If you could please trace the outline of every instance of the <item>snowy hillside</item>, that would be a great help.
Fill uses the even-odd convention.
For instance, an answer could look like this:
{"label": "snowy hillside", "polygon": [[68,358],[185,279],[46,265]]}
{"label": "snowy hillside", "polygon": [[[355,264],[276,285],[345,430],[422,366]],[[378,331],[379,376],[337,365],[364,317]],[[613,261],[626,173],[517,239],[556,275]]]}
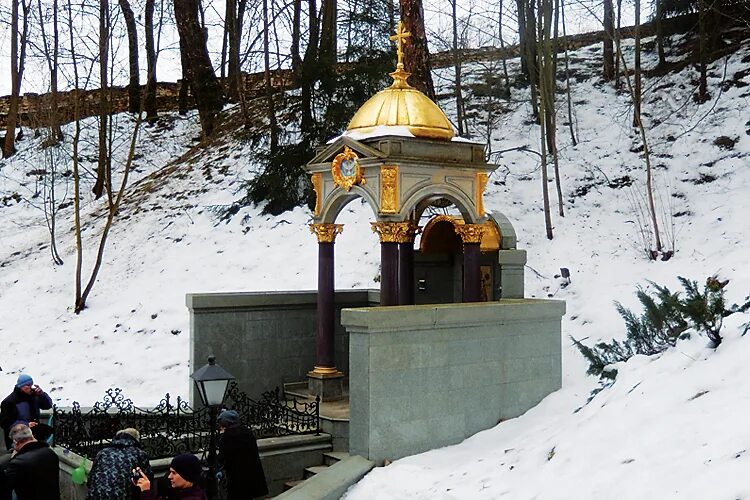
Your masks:
{"label": "snowy hillside", "polygon": [[[749,318],[729,317],[724,329],[725,341],[717,350],[708,349],[705,338],[696,336],[658,357],[636,357],[620,368],[617,382],[584,405],[597,380],[585,375],[587,364],[568,339],[569,334],[590,344],[626,335],[624,325],[612,303],[616,300],[638,311],[634,291],[649,280],[678,290],[677,275],[702,282],[713,273],[731,281],[726,291],[730,303],[742,301],[750,292],[745,239],[750,233],[750,46],[710,66],[710,101],[699,106],[692,99],[697,73],[690,67],[679,73],[646,79],[643,109],[655,167],[659,204],[677,251],[668,262],[646,260],[633,201],[644,187],[644,166],[626,95],[599,81],[600,47],[586,47],[571,54],[578,146],[572,146],[566,125],[559,127],[561,181],[565,200],[565,218],[553,215],[555,239],[544,236],[539,156],[517,149],[492,158],[500,165],[489,182],[484,206],[509,216],[529,257],[526,278],[527,295],[566,300],[568,311],[563,323],[563,388],[526,414],[452,447],[405,459],[373,472],[350,492],[351,499],[578,498],[749,498],[750,490],[741,472],[749,467],[750,431],[744,423],[750,406],[747,360],[750,355],[750,336],[739,337],[739,325]],[[170,116],[157,129],[143,129],[138,176],[108,239],[104,264],[85,311],[73,314],[74,247],[71,208],[60,213],[58,243],[64,266],[54,266],[49,256],[49,238],[34,190],[39,179],[29,173],[45,160],[38,140],[27,135],[16,158],[0,163],[0,362],[0,387],[11,388],[19,371],[27,372],[60,403],[96,401],[107,387],[118,386],[139,405],[154,403],[165,393],[187,395],[189,385],[187,292],[315,289],[317,244],[307,227],[312,215],[305,207],[274,217],[261,215],[258,207],[244,209],[227,225],[216,220],[214,207],[236,200],[239,181],[254,174],[247,144],[231,141],[204,152],[189,149],[198,133],[196,117]],[[338,219],[346,227],[336,243],[336,288],[377,288],[379,245],[369,226],[370,208],[354,201]],[[513,109],[502,116],[493,133],[493,152],[522,147],[539,150],[539,133],[524,102],[528,89],[513,89]],[[103,220],[101,203],[90,201],[85,207],[85,269],[90,269]],[[572,284],[563,288],[557,275],[561,266],[571,269]],[[94,139],[89,139],[81,157],[94,157]],[[477,79],[483,67],[477,65],[463,69]],[[731,139],[732,147],[713,144],[721,135]],[[654,54],[647,53],[643,65],[654,67]],[[632,188],[620,187],[626,175],[634,181]],[[562,125],[565,113],[563,94],[559,94]],[[451,117],[452,101],[440,103]],[[184,161],[169,164],[182,153]],[[122,131],[130,119],[122,116]],[[446,70],[438,81],[450,79]]]}

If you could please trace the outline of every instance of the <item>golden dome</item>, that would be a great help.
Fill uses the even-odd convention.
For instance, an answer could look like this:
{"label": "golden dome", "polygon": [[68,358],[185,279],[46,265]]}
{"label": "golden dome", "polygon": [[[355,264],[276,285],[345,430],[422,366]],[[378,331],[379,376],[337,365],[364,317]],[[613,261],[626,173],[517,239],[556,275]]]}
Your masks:
{"label": "golden dome", "polygon": [[455,136],[452,125],[442,110],[430,98],[407,83],[407,79],[410,74],[403,70],[403,64],[399,64],[396,71],[389,74],[395,80],[390,87],[380,92],[366,101],[355,114],[348,126],[346,135],[352,132],[366,134],[375,131],[376,127],[384,126],[389,127],[404,127],[416,137],[423,138],[449,140]]}

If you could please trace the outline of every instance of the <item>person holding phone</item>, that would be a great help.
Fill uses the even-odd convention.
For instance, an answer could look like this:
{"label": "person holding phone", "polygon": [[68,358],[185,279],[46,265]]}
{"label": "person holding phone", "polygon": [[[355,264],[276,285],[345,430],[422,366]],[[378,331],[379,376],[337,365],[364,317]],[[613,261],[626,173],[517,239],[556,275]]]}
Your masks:
{"label": "person holding phone", "polygon": [[51,409],[53,404],[51,397],[37,385],[35,385],[31,376],[22,373],[19,377],[12,393],[5,398],[0,405],[0,426],[4,431],[6,448],[11,451],[12,442],[10,438],[10,429],[17,424],[24,424],[31,428],[36,440],[45,441],[51,434],[51,429],[48,425],[39,423],[41,409]]}
{"label": "person holding phone", "polygon": [[141,491],[140,500],[153,500],[161,498],[168,498],[172,500],[206,500],[206,495],[201,486],[203,479],[203,469],[199,459],[190,453],[175,456],[170,463],[169,474],[170,491],[166,494],[155,492],[149,479],[142,469],[138,468],[133,470],[133,483]]}

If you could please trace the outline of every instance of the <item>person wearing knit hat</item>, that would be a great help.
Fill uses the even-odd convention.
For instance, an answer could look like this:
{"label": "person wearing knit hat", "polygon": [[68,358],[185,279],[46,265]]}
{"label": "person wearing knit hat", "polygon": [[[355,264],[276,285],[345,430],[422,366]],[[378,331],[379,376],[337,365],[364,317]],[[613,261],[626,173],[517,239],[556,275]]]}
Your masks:
{"label": "person wearing knit hat", "polygon": [[11,442],[9,436],[11,428],[16,424],[21,423],[29,426],[32,430],[36,439],[44,442],[51,434],[51,427],[45,424],[39,424],[40,410],[52,408],[52,399],[38,385],[34,385],[33,377],[22,372],[18,377],[13,392],[3,400],[0,406],[0,426],[4,431],[6,448],[10,450]]}
{"label": "person wearing knit hat", "polygon": [[112,440],[99,450],[94,459],[87,481],[87,500],[131,500],[135,494],[139,494],[132,481],[134,469],[140,468],[149,478],[153,478],[148,453],[140,446],[140,432],[134,428],[126,428],[116,432]]}
{"label": "person wearing knit hat", "polygon": [[237,411],[233,410],[224,410],[219,414],[217,421],[219,425],[224,428],[231,428],[236,426],[240,424],[239,415]]}
{"label": "person wearing knit hat", "polygon": [[[169,499],[180,500],[206,500],[206,495],[200,484],[202,479],[203,471],[200,461],[194,454],[186,453],[175,457],[171,460],[168,477],[174,494]],[[135,484],[141,491],[140,500],[153,500],[157,498],[149,479],[140,469],[136,469],[141,476]]]}
{"label": "person wearing knit hat", "polygon": [[256,439],[252,431],[246,426],[241,424],[238,412],[234,410],[225,410],[219,415],[218,424],[223,432],[219,440],[219,462],[226,473],[227,481],[227,500],[247,500],[252,498],[261,497],[268,494],[267,484],[260,457]]}

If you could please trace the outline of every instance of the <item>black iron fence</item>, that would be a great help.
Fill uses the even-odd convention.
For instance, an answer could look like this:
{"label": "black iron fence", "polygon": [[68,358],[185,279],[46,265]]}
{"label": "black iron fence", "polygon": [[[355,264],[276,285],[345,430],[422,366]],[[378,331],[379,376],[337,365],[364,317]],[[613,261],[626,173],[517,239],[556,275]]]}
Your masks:
{"label": "black iron fence", "polygon": [[[146,409],[137,407],[119,388],[107,390],[104,399],[98,402],[88,411],[83,411],[76,401],[70,410],[55,407],[53,411],[53,445],[70,450],[80,455],[93,459],[98,451],[107,445],[118,430],[129,427],[137,428],[141,436],[141,444],[151,459],[168,458],[184,452],[200,453],[207,448],[210,434],[210,416],[208,408],[191,408],[187,401],[179,397],[172,401],[168,393],[155,408]],[[258,438],[303,434],[320,434],[319,398],[312,402],[301,402],[295,399],[286,400],[277,388],[262,394],[259,400],[253,400],[240,391],[236,383],[232,383],[228,390],[224,408],[238,411],[242,422],[252,428]]]}

